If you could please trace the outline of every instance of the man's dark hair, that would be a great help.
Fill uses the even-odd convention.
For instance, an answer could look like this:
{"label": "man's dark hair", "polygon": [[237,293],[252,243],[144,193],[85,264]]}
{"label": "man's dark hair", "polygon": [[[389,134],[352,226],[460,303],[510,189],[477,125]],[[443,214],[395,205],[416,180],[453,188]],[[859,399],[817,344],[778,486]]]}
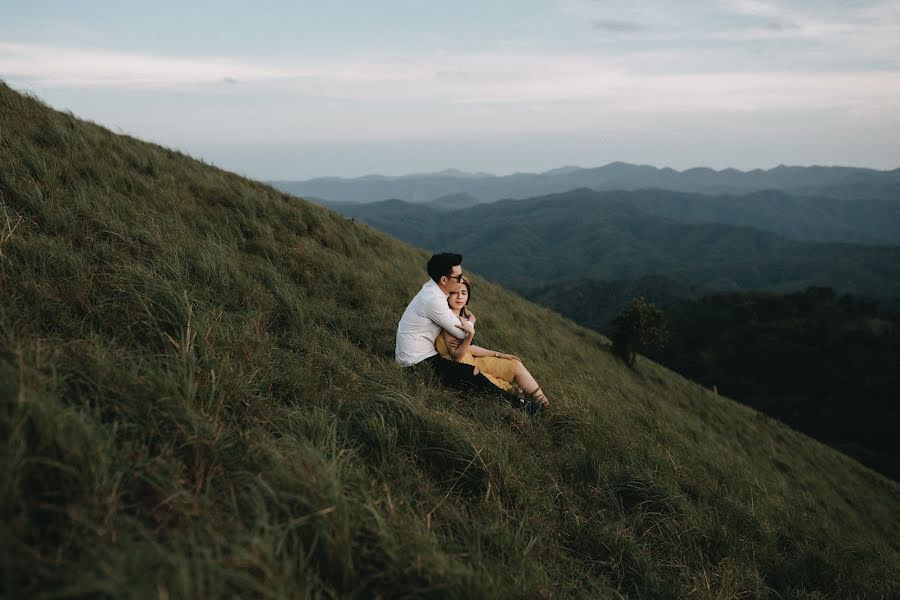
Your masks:
{"label": "man's dark hair", "polygon": [[435,254],[428,260],[427,267],[428,274],[435,283],[439,283],[441,277],[450,275],[454,266],[460,265],[462,261],[462,257],[460,254],[444,252],[444,253]]}

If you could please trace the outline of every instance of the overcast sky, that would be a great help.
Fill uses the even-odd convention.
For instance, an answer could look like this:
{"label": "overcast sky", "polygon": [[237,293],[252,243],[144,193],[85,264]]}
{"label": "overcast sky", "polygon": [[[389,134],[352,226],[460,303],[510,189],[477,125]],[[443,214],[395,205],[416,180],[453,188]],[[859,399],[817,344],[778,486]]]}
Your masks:
{"label": "overcast sky", "polygon": [[184,151],[225,168],[260,179],[300,179],[328,175],[397,174],[455,169],[499,173],[540,171],[565,165],[596,166],[617,160],[681,169],[696,166],[749,168],[815,164],[900,168],[900,0],[791,1],[593,0],[424,1],[238,2],[0,1],[0,77],[16,89],[32,92],[50,105],[126,133]]}

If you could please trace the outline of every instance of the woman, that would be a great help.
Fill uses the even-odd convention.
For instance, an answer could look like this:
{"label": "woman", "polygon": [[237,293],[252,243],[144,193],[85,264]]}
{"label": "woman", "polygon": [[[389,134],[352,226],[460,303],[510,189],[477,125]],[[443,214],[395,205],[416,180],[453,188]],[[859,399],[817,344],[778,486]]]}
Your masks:
{"label": "woman", "polygon": [[506,391],[513,391],[512,383],[516,383],[540,408],[548,408],[549,401],[536,381],[517,356],[482,348],[473,344],[475,316],[466,309],[470,298],[471,287],[468,280],[463,279],[458,291],[449,293],[448,305],[460,318],[460,327],[466,331],[466,337],[462,342],[446,331],[442,331],[436,340],[435,347],[441,357],[474,366],[476,374],[480,371],[497,387]]}

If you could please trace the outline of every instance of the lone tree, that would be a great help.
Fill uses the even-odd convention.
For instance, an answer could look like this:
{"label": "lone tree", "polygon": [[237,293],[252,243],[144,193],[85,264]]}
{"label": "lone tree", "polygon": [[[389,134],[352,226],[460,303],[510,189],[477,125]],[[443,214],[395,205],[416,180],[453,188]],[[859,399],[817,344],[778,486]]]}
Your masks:
{"label": "lone tree", "polygon": [[661,348],[669,340],[669,333],[662,311],[642,297],[633,299],[612,322],[612,328],[613,352],[630,367],[634,366],[636,352],[652,348]]}

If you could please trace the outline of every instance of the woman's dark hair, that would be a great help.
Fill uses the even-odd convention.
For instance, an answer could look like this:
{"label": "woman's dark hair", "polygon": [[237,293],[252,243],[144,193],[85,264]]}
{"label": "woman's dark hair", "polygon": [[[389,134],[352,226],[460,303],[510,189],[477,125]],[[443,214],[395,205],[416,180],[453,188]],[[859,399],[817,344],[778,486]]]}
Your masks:
{"label": "woman's dark hair", "polygon": [[436,283],[440,282],[441,277],[450,275],[454,266],[460,265],[463,257],[459,254],[445,252],[443,253],[435,254],[428,260],[427,267],[427,271],[432,280]]}

